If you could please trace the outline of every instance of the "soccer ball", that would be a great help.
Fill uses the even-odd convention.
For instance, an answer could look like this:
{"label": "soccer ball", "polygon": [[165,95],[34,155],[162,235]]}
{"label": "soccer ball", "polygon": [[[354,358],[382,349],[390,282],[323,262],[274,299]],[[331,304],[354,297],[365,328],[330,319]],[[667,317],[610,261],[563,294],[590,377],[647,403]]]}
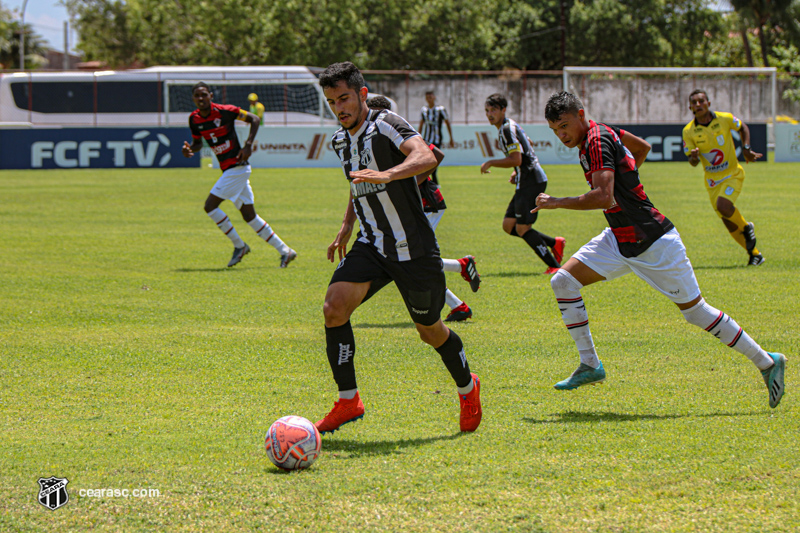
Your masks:
{"label": "soccer ball", "polygon": [[298,416],[291,415],[280,418],[271,425],[267,432],[265,440],[265,447],[267,455],[274,465],[282,469],[290,471],[304,469],[311,465],[319,457],[321,450],[321,435],[315,426],[308,419]]}

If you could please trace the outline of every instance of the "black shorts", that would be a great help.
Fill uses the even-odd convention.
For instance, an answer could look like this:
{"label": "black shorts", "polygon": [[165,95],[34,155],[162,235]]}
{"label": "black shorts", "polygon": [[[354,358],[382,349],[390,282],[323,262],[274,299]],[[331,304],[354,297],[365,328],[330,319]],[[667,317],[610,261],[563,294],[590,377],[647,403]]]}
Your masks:
{"label": "black shorts", "polygon": [[534,224],[538,216],[538,212],[531,214],[530,211],[536,207],[536,199],[539,194],[545,192],[547,186],[547,182],[531,184],[516,190],[514,195],[509,204],[504,218],[516,218],[516,224],[525,225],[530,225]]}
{"label": "black shorts", "polygon": [[413,322],[427,326],[431,326],[439,321],[441,311],[444,305],[446,285],[442,261],[438,254],[400,262],[392,261],[382,256],[370,245],[356,241],[334,272],[331,279],[330,284],[338,282],[351,282],[355,283],[372,282],[362,304],[388,284],[394,281],[406,305]]}

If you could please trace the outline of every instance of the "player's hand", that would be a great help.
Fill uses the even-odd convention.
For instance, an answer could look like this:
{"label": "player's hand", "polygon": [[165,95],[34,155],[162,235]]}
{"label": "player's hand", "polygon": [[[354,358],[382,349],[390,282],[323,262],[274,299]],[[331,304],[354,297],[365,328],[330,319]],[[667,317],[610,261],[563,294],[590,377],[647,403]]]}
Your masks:
{"label": "player's hand", "polygon": [[699,161],[699,148],[695,148],[690,151],[689,157],[689,161],[694,164],[698,163]]}
{"label": "player's hand", "polygon": [[333,242],[328,246],[327,253],[327,257],[330,262],[334,262],[336,254],[337,249],[340,262],[346,254],[347,247],[352,231],[352,226],[348,225],[343,225]]}
{"label": "player's hand", "polygon": [[237,161],[242,162],[248,161],[250,156],[252,153],[252,148],[250,144],[245,143],[237,156]]}
{"label": "player's hand", "polygon": [[742,153],[747,163],[755,161],[757,159],[761,158],[763,154],[755,152],[750,149],[746,150],[744,149],[743,148]]}
{"label": "player's hand", "polygon": [[368,182],[376,184],[387,183],[392,181],[390,173],[368,169],[359,170],[350,172],[350,177],[355,179],[351,182],[356,183]]}
{"label": "player's hand", "polygon": [[543,209],[557,209],[556,199],[544,193],[540,193],[535,200],[536,206],[532,211],[531,209],[531,214],[535,213]]}
{"label": "player's hand", "polygon": [[490,161],[486,161],[488,162],[484,162],[481,166],[480,171],[482,174],[487,173],[491,173],[490,169],[492,165]]}
{"label": "player's hand", "polygon": [[191,145],[187,142],[189,141],[184,141],[184,143],[182,149],[182,154],[186,157],[188,158],[193,156],[194,154],[191,149]]}
{"label": "player's hand", "polygon": [[509,179],[509,183],[514,184],[516,184],[517,180],[516,181],[517,173],[515,169],[511,174]]}
{"label": "player's hand", "polygon": [[448,148],[453,149],[455,148],[455,143],[453,139],[451,138],[448,145]]}

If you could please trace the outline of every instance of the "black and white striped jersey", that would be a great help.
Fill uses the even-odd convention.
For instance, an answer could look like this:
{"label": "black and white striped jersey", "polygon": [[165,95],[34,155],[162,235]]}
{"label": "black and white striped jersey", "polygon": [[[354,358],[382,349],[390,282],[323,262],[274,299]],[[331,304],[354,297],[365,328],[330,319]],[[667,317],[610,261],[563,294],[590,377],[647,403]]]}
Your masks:
{"label": "black and white striped jersey", "polygon": [[517,189],[538,183],[542,183],[547,181],[546,175],[542,172],[536,172],[535,167],[539,164],[538,159],[525,132],[520,125],[512,119],[506,118],[498,130],[498,140],[501,151],[507,156],[515,152],[522,152],[522,162],[520,166],[516,168],[517,174]]}
{"label": "black and white striped jersey", "polygon": [[440,146],[442,143],[442,126],[444,121],[450,119],[445,107],[441,105],[437,105],[432,108],[423,105],[421,112],[423,126],[421,134],[426,143]]}
{"label": "black and white striped jersey", "polygon": [[364,122],[357,132],[353,134],[341,127],[332,137],[332,146],[339,158],[346,177],[350,183],[353,205],[361,227],[356,240],[373,246],[382,256],[394,261],[405,261],[439,253],[435,235],[423,211],[421,196],[414,176],[386,184],[352,183],[351,171],[366,169],[385,171],[403,162],[406,157],[398,148],[404,141],[419,134],[405,119],[390,111],[370,110]]}

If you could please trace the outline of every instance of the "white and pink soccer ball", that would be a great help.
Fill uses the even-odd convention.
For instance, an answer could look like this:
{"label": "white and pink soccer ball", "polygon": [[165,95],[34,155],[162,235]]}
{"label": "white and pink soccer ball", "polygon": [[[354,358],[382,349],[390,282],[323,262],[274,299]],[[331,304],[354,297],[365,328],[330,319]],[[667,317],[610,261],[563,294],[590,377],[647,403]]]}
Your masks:
{"label": "white and pink soccer ball", "polygon": [[314,424],[307,419],[299,416],[290,415],[280,418],[271,425],[266,434],[265,445],[267,455],[274,465],[287,471],[305,469],[311,465],[319,456],[321,452],[321,436]]}

